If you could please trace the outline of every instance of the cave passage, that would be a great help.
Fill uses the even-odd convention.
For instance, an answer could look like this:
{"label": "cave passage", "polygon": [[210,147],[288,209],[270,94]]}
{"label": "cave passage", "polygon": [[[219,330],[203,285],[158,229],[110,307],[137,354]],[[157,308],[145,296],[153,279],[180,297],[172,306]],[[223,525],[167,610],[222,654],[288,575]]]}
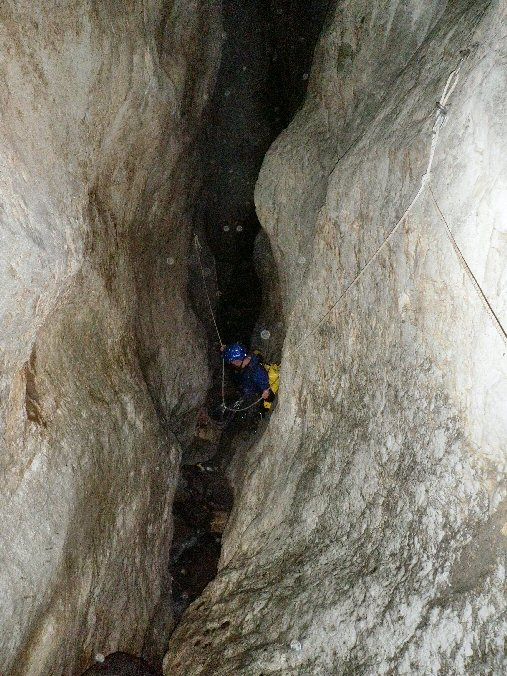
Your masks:
{"label": "cave passage", "polygon": [[[261,676],[265,674],[506,673],[507,435],[507,333],[507,135],[501,102],[507,98],[507,3],[488,0],[357,2],[321,0],[227,0],[100,2],[19,2],[7,0],[0,11],[5,92],[0,120],[2,164],[0,217],[2,301],[0,430],[2,438],[0,676],[134,676]],[[217,343],[237,342],[262,353],[251,395],[229,411],[248,388],[225,366]],[[265,363],[281,368],[281,390],[271,413],[260,408],[268,387]],[[228,360],[246,367],[243,350]]]}
{"label": "cave passage", "polygon": [[221,65],[214,94],[210,103],[201,140],[201,166],[203,174],[203,184],[195,215],[196,225],[205,233],[208,244],[215,258],[219,296],[218,321],[224,342],[239,341],[249,345],[262,302],[263,280],[258,278],[252,258],[255,240],[260,228],[254,205],[254,188],[263,159],[271,143],[288,124],[301,104],[306,90],[314,48],[326,14],[329,0],[225,0],[223,4],[223,40]]}
{"label": "cave passage", "polygon": [[[302,102],[306,89],[313,52],[330,1],[286,0],[225,0],[223,4],[223,41],[221,65],[213,97],[210,101],[200,141],[200,151],[203,186],[197,201],[195,216],[196,231],[203,232],[216,264],[217,318],[222,340],[227,343],[238,341],[249,347],[262,303],[263,280],[258,278],[253,259],[255,241],[260,229],[254,207],[254,187],[265,153],[283,128],[287,126]],[[212,429],[201,428],[182,467],[173,513],[175,525],[171,562],[173,600],[176,620],[216,575],[222,533],[232,506],[232,493],[225,475],[226,466],[238,444],[254,442],[268,421],[259,421],[256,410],[254,416],[246,414],[216,436]],[[208,405],[213,406],[220,399],[221,371],[216,357],[214,383],[208,395]],[[208,314],[204,319],[211,340],[217,343],[217,336]],[[202,280],[197,278],[192,294],[203,293]],[[232,388],[228,396],[235,397]]]}

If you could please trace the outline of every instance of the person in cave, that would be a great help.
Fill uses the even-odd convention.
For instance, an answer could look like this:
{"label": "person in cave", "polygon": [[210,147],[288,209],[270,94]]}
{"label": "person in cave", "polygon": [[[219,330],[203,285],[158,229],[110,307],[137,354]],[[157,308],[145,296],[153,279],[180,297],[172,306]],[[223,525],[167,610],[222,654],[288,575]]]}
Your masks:
{"label": "person in cave", "polygon": [[225,363],[235,367],[237,376],[236,380],[244,402],[255,396],[260,400],[261,407],[260,411],[263,416],[269,411],[278,389],[278,371],[272,372],[275,365],[265,365],[258,354],[247,352],[246,348],[240,343],[233,343],[227,346],[221,345],[222,357]]}

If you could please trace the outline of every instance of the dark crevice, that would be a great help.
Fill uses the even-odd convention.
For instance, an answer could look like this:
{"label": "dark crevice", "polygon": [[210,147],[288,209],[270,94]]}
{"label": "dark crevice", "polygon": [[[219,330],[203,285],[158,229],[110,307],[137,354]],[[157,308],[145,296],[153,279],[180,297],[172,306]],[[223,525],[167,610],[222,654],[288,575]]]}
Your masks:
{"label": "dark crevice", "polygon": [[[316,42],[331,0],[223,0],[223,39],[221,64],[214,93],[210,100],[196,150],[203,187],[195,199],[194,226],[204,246],[201,253],[204,275],[223,341],[240,341],[248,347],[254,343],[253,334],[261,309],[266,307],[263,286],[254,262],[254,249],[261,278],[269,274],[270,316],[276,316],[280,297],[274,265],[267,238],[258,246],[261,227],[255,213],[254,188],[263,159],[272,142],[290,122],[303,101]],[[168,579],[161,582],[163,588],[172,590],[172,600],[168,594],[162,596],[146,638],[143,654],[147,661],[121,653],[97,658],[97,663],[86,674],[150,676],[161,672],[160,654],[165,648],[172,605],[173,624],[177,624],[188,605],[198,597],[217,572],[222,537],[233,503],[233,493],[226,474],[228,464],[237,448],[249,448],[263,433],[269,419],[260,419],[258,407],[231,417],[227,425],[217,425],[208,415],[221,400],[221,362],[217,349],[210,349],[211,365],[215,377],[192,441],[181,439],[184,456],[173,508],[174,530]],[[211,342],[217,346],[218,339],[210,314],[196,253],[190,264],[189,294]],[[31,381],[31,365],[27,370],[27,396],[32,403],[38,399]],[[237,395],[233,381],[228,379],[226,385],[226,400],[231,403]],[[179,437],[178,422],[186,429],[185,416],[175,415],[170,427]],[[153,398],[160,416],[164,419],[158,393]],[[186,97],[193,98],[193,88],[190,82]],[[259,266],[259,251],[263,259]]]}
{"label": "dark crevice", "polygon": [[[217,321],[223,342],[238,341],[250,346],[263,301],[262,286],[253,259],[255,242],[260,230],[254,204],[254,187],[264,157],[270,145],[293,117],[304,98],[314,49],[330,0],[223,0],[224,25],[222,59],[215,90],[206,114],[206,121],[200,139],[200,169],[203,180],[195,211],[195,229],[205,245],[201,255],[207,287],[216,310]],[[232,506],[232,491],[226,477],[226,468],[236,447],[251,445],[259,438],[268,421],[259,419],[257,407],[244,414],[235,416],[227,427],[217,426],[204,411],[194,439],[186,453],[173,510],[175,526],[171,563],[175,621],[216,575],[223,531]],[[211,341],[218,348],[218,338],[209,313],[198,258],[189,286],[197,311]],[[221,400],[221,369],[218,349],[211,350],[214,381],[207,400],[207,411],[212,410]],[[231,403],[237,395],[232,382],[228,380],[226,397]],[[278,275],[272,271],[271,286]]]}
{"label": "dark crevice", "polygon": [[183,465],[173,509],[174,521],[174,536],[171,560],[171,573],[173,581],[173,593],[175,620],[179,619],[184,609],[201,594],[207,583],[216,575],[221,543],[221,537],[232,506],[232,492],[224,474],[217,471],[217,467],[207,463],[196,465]]}
{"label": "dark crevice", "polygon": [[207,109],[207,120],[200,139],[203,186],[198,198],[195,216],[196,228],[203,232],[216,262],[219,325],[225,342],[238,340],[249,345],[262,303],[262,281],[258,278],[253,259],[254,243],[260,229],[254,206],[254,187],[264,157],[271,144],[292,119],[302,102],[306,91],[314,48],[329,6],[329,0],[223,0],[223,44],[221,65],[214,94]]}

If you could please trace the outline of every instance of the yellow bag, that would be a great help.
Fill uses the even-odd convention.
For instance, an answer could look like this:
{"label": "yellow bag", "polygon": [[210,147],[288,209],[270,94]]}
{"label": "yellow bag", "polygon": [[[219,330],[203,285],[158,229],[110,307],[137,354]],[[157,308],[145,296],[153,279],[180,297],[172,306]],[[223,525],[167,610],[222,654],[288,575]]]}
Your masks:
{"label": "yellow bag", "polygon": [[[263,366],[266,370],[269,378],[270,388],[274,394],[277,394],[279,387],[279,377],[280,365],[276,363],[264,363]],[[264,408],[267,409],[271,408],[272,403],[264,400]]]}

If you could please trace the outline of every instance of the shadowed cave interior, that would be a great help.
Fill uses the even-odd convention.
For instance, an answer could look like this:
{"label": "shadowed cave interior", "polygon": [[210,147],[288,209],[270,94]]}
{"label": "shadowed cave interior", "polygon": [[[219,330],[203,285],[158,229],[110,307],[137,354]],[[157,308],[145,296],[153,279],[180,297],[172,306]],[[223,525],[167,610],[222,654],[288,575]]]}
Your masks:
{"label": "shadowed cave interior", "polygon": [[[279,303],[277,271],[267,238],[263,238],[260,250],[262,272],[269,275],[269,288],[274,298],[262,298],[266,286],[255,260],[254,252],[261,228],[255,212],[254,191],[257,176],[265,154],[272,142],[289,123],[304,99],[315,46],[331,0],[224,0],[222,7],[223,24],[221,61],[216,84],[205,113],[203,125],[197,143],[202,187],[195,200],[194,227],[205,246],[198,259],[194,248],[189,291],[209,339],[213,382],[207,398],[207,409],[215,409],[221,397],[222,368],[218,350],[220,345],[206,297],[209,292],[223,343],[240,342],[274,361],[279,359],[284,330],[283,311]],[[216,429],[199,429],[183,453],[183,461],[173,507],[174,529],[170,566],[172,607],[175,623],[215,576],[220,554],[222,533],[233,504],[233,492],[227,477],[227,466],[238,447],[252,446],[264,431],[270,419],[260,420],[257,406],[244,414],[227,414],[227,426]],[[150,666],[139,658],[117,653],[91,668],[86,674],[142,674],[159,673],[160,664],[152,658]],[[257,326],[263,305],[269,305],[271,312],[280,313],[276,326]],[[226,400],[230,406],[238,395],[227,366]],[[260,337],[267,329],[269,338]]]}
{"label": "shadowed cave interior", "polygon": [[[0,671],[4,676],[154,676],[298,676],[500,674],[506,673],[507,465],[507,135],[503,113],[507,92],[507,14],[500,0],[328,0],[133,0],[119,2],[4,0],[0,10],[2,100],[0,130]],[[248,360],[241,349],[224,369],[219,345],[238,341],[251,351],[258,379],[247,392]]]}
{"label": "shadowed cave interior", "polygon": [[[255,211],[253,191],[262,160],[271,143],[289,123],[304,98],[314,47],[324,21],[329,2],[274,2],[225,0],[223,7],[223,40],[222,59],[214,92],[209,104],[199,143],[203,186],[195,208],[195,225],[212,255],[203,271],[196,265],[191,282],[191,292],[212,344],[213,384],[208,397],[208,408],[214,408],[221,397],[221,360],[217,358],[219,342],[204,296],[204,283],[216,298],[215,315],[223,343],[240,342],[247,347],[256,348],[272,360],[280,360],[280,350],[261,337],[262,330],[283,337],[282,307],[278,308],[280,319],[278,326],[256,326],[263,303],[263,279],[256,267],[253,253],[261,229]],[[202,463],[184,464],[175,504],[175,540],[172,559],[173,593],[178,614],[195,599],[215,573],[220,549],[221,530],[232,507],[232,491],[227,485],[226,470],[237,443],[254,443],[268,421],[258,421],[257,407],[247,413],[234,415],[221,434],[210,458],[201,450]],[[226,400],[230,406],[237,396],[229,376]],[[277,270],[269,250],[271,286],[277,279]],[[264,303],[277,303],[265,298]]]}

